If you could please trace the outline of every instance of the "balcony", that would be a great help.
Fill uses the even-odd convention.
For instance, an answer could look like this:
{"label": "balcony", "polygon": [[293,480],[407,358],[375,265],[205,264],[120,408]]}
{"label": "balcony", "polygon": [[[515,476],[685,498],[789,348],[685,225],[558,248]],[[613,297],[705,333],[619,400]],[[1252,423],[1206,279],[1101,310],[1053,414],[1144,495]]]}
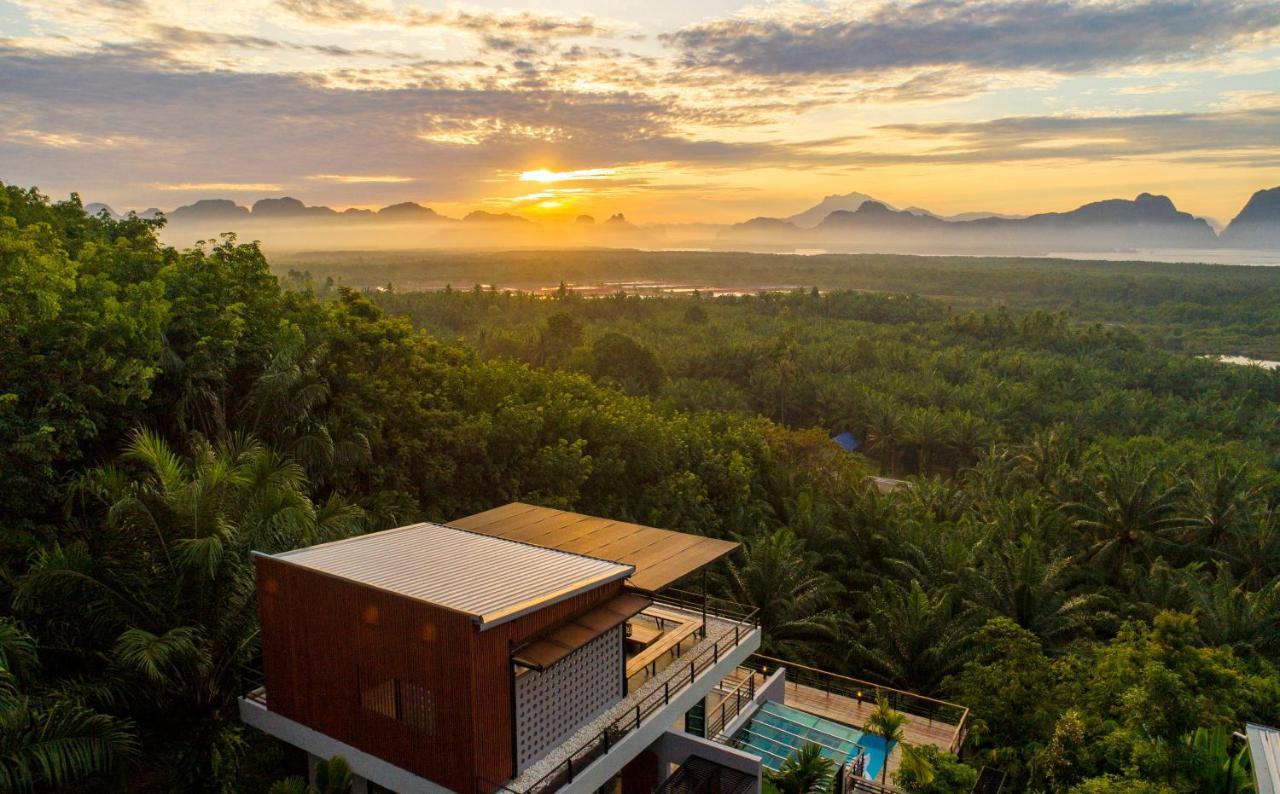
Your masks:
{"label": "balcony", "polygon": [[604,776],[588,790],[592,790],[649,744],[650,729],[665,730],[758,646],[760,637],[755,612],[715,599],[694,601],[679,592],[655,597],[654,606],[635,617],[628,629],[627,696],[510,781],[501,784],[484,780],[487,789],[515,794],[549,794],[576,782],[589,783]]}

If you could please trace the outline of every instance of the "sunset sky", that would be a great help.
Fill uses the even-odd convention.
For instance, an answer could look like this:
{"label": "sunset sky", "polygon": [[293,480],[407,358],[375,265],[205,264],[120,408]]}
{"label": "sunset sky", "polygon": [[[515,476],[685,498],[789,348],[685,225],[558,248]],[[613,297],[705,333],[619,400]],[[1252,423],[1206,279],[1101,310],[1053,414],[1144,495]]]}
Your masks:
{"label": "sunset sky", "polygon": [[826,194],[861,191],[900,205],[920,205],[936,212],[1056,210],[1103,198],[1162,192],[1188,211],[1227,221],[1255,189],[1280,185],[1280,3],[1275,0],[1113,0],[784,2],[754,5],[718,0],[421,3],[392,0],[0,0],[0,180],[125,208],[172,207],[208,196],[244,202],[290,194],[312,204],[373,207],[410,199],[455,216],[475,208],[550,217],[622,212],[637,222],[733,221],[799,212]]}

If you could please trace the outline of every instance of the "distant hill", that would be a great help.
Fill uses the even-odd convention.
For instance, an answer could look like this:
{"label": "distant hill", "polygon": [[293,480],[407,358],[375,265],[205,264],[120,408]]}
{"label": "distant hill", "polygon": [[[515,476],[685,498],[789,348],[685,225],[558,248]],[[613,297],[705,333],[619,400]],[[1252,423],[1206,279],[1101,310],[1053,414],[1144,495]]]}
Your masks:
{"label": "distant hill", "polygon": [[376,215],[381,218],[389,218],[401,220],[435,220],[443,217],[429,208],[413,202],[403,202],[378,209]]}
{"label": "distant hill", "polygon": [[855,230],[860,229],[873,231],[886,229],[915,230],[940,230],[946,228],[948,222],[932,215],[917,214],[906,210],[898,211],[879,201],[870,200],[863,202],[855,211],[841,210],[832,212],[818,225],[817,230],[828,233],[838,233],[845,230]]}
{"label": "distant hill", "polygon": [[802,231],[796,224],[790,221],[771,217],[756,217],[745,222],[736,224],[729,228],[733,231],[787,234],[794,234]]}
{"label": "distant hill", "polygon": [[114,211],[110,206],[104,203],[91,203],[84,206],[84,210],[87,215],[96,216],[101,212],[105,211],[109,217],[115,220],[120,220],[123,216]]}
{"label": "distant hill", "polygon": [[171,222],[219,220],[241,220],[250,216],[250,210],[227,199],[201,199],[192,204],[179,207],[166,215]]}
{"label": "distant hill", "polygon": [[1023,215],[1009,214],[995,212],[973,211],[965,212],[952,215],[941,215],[917,206],[906,207],[905,211],[920,215],[924,215],[950,221],[960,221],[975,220],[995,217],[996,218],[1015,219],[1027,217]]}
{"label": "distant hill", "polygon": [[332,216],[337,215],[335,210],[325,206],[308,206],[298,199],[286,196],[278,199],[267,198],[254,202],[250,213],[256,218],[261,217],[277,218],[296,217]]}
{"label": "distant hill", "polygon": [[1237,216],[1231,221],[1223,232],[1222,239],[1224,245],[1241,248],[1280,248],[1280,186],[1255,192]]}
{"label": "distant hill", "polygon": [[841,195],[828,195],[818,204],[802,212],[784,219],[788,223],[800,228],[812,228],[817,226],[833,212],[840,211],[856,211],[865,201],[877,201],[872,196],[857,192],[852,192]]}
{"label": "distant hill", "polygon": [[510,223],[529,224],[532,222],[527,219],[510,213],[504,213],[498,214],[480,210],[476,210],[466,215],[463,220],[469,223]]}
{"label": "distant hill", "polygon": [[1216,246],[1218,238],[1207,221],[1178,210],[1169,198],[1143,193],[1132,200],[1114,199],[1090,203],[1066,212],[1037,214],[1023,218],[987,217],[971,220],[945,220],[934,215],[895,210],[881,202],[866,201],[855,211],[833,211],[814,231],[822,240],[854,243],[879,250],[974,250],[993,251],[1016,250],[1121,250],[1139,248],[1200,248]]}

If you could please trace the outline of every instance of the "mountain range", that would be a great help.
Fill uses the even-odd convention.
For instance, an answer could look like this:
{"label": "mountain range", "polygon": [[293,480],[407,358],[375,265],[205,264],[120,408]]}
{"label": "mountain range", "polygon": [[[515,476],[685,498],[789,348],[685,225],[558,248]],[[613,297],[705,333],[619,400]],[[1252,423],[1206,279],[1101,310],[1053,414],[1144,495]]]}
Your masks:
{"label": "mountain range", "polygon": [[788,218],[759,217],[730,227],[720,235],[728,241],[788,243],[794,245],[838,247],[843,250],[985,252],[1040,250],[1084,250],[1243,248],[1280,248],[1280,187],[1257,192],[1219,236],[1207,220],[1179,211],[1169,197],[1144,193],[1131,200],[1113,199],[1089,203],[1068,211],[1019,216],[994,213],[966,213],[945,218],[917,207],[901,210],[861,193],[829,196],[813,208]]}
{"label": "mountain range", "polygon": [[[819,248],[825,250],[927,253],[1046,253],[1054,251],[1103,251],[1228,248],[1280,250],[1280,187],[1257,191],[1219,235],[1207,220],[1179,210],[1168,197],[1144,192],[1133,199],[1098,200],[1067,211],[1024,215],[978,212],[942,216],[916,206],[900,209],[861,192],[831,195],[809,209],[786,218],[760,217],[735,225],[636,226],[618,214],[601,223],[586,215],[569,225],[541,224],[515,214],[475,210],[459,220],[410,201],[372,210],[355,208],[339,211],[323,206],[310,206],[293,197],[264,198],[247,207],[226,199],[203,199],[164,214],[172,229],[205,235],[243,229],[256,234],[288,225],[300,241],[322,229],[338,233],[377,235],[376,228],[387,222],[433,234],[428,242],[416,236],[411,244],[486,245],[516,244],[517,237],[534,235],[536,244],[600,245],[708,245],[712,247]],[[88,204],[85,212],[121,217],[105,204]],[[161,211],[152,207],[138,216],[155,218]]]}

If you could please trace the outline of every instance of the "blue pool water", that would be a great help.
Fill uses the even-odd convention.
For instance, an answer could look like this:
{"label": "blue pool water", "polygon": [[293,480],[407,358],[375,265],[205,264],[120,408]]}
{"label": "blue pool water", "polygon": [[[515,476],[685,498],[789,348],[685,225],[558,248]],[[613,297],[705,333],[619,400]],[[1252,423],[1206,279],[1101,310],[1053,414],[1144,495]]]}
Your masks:
{"label": "blue pool water", "polygon": [[877,777],[893,744],[887,747],[883,738],[868,734],[851,727],[767,700],[734,737],[736,745],[762,757],[764,765],[776,771],[784,761],[807,743],[816,743],[822,748],[822,754],[837,764],[852,760],[864,751],[867,756],[866,777]]}

